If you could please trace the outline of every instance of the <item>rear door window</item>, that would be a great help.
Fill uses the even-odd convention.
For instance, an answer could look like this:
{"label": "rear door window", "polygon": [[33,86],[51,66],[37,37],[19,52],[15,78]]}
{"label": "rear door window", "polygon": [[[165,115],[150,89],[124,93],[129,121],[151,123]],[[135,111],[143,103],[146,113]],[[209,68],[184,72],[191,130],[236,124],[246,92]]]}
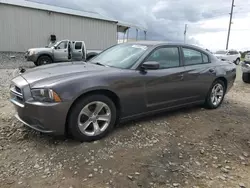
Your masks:
{"label": "rear door window", "polygon": [[75,42],[75,49],[77,50],[81,50],[82,48],[82,42]]}
{"label": "rear door window", "polygon": [[187,48],[181,48],[183,49],[184,61],[185,65],[192,65],[203,64],[203,60],[202,53],[196,50]]}
{"label": "rear door window", "polygon": [[202,52],[203,62],[204,63],[209,63],[209,59],[207,55],[203,53]]}

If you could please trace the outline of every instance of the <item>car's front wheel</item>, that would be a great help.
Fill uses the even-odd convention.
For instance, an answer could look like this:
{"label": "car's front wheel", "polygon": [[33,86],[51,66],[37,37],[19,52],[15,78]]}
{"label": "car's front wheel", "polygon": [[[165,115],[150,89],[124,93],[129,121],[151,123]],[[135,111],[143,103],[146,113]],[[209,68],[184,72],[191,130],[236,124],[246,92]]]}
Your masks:
{"label": "car's front wheel", "polygon": [[223,81],[221,80],[216,80],[212,85],[212,87],[210,89],[208,94],[207,95],[206,102],[205,104],[207,108],[211,109],[215,109],[219,107],[223,101],[225,94],[226,90],[225,92],[225,85]]}
{"label": "car's front wheel", "polygon": [[37,66],[46,65],[47,64],[51,64],[52,63],[52,59],[48,56],[47,55],[43,55],[39,57],[36,63]]}
{"label": "car's front wheel", "polygon": [[111,99],[103,95],[90,95],[78,100],[73,106],[69,115],[68,122],[69,130],[71,134],[76,140],[83,141],[90,141],[99,140],[110,132],[113,128],[115,124],[117,116],[116,115],[116,109],[115,105]]}
{"label": "car's front wheel", "polygon": [[248,83],[250,83],[250,73],[244,73],[243,72],[242,77],[243,82]]}

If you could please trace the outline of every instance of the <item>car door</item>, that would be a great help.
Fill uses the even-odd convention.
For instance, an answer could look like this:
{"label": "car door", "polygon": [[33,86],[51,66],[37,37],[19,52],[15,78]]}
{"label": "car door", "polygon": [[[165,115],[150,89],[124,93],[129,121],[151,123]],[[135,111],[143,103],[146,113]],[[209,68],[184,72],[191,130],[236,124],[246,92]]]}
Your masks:
{"label": "car door", "polygon": [[189,98],[191,103],[192,102],[200,101],[204,100],[211,85],[216,78],[216,76],[215,69],[216,65],[210,62],[212,61],[209,59],[209,55],[204,52],[200,51],[196,49],[186,47],[182,47],[182,54],[184,65],[185,73],[184,71],[185,87],[185,92]]}
{"label": "car door", "polygon": [[159,47],[152,51],[149,55],[144,61],[145,62],[154,61],[159,63],[160,67],[156,70],[147,70],[144,76],[145,88],[145,100],[148,110],[153,110],[162,108],[166,108],[183,104],[185,101],[186,96],[185,95],[185,91],[183,88],[184,83],[183,82],[183,78],[184,68],[181,64],[180,54],[180,50],[178,46],[162,46],[164,47]]}
{"label": "car door", "polygon": [[55,61],[60,62],[64,61],[68,61],[69,59],[69,41],[61,41],[54,49],[54,57]]}
{"label": "car door", "polygon": [[75,41],[72,46],[72,60],[76,61],[80,61],[83,60],[84,56],[83,45],[84,47],[83,43],[84,45],[83,41]]}

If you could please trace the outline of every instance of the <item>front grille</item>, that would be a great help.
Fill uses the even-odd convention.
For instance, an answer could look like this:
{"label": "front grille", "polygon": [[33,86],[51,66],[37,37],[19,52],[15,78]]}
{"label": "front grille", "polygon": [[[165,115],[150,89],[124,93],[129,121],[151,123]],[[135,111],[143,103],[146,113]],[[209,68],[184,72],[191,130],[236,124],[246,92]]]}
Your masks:
{"label": "front grille", "polygon": [[16,104],[20,104],[22,106],[24,102],[24,99],[22,89],[17,86],[11,86],[10,88],[11,96],[11,100],[15,102]]}
{"label": "front grille", "polygon": [[21,95],[22,93],[22,92],[20,88],[16,86],[15,87],[16,92],[20,93]]}

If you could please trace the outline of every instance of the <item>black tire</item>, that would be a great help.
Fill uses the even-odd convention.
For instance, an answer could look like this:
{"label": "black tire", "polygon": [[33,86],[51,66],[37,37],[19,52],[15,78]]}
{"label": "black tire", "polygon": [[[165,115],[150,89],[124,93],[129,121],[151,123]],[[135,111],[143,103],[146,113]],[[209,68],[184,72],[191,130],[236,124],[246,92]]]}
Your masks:
{"label": "black tire", "polygon": [[38,66],[38,63],[36,62],[34,62],[35,66]]}
{"label": "black tire", "polygon": [[242,77],[243,82],[248,83],[250,83],[250,73],[244,73],[243,72]]}
{"label": "black tire", "polygon": [[[205,101],[205,107],[209,109],[215,109],[219,107],[222,103],[223,102],[226,91],[225,83],[221,80],[215,80],[212,85],[211,88],[210,88]],[[223,90],[223,95],[220,102],[219,103],[215,105],[212,101],[211,96],[212,98],[212,92],[213,88],[218,84],[220,84],[222,86]]]}
{"label": "black tire", "polygon": [[[78,100],[73,106],[70,112],[68,119],[68,129],[69,133],[74,139],[79,141],[81,142],[86,141],[88,142],[98,140],[104,137],[105,136],[113,129],[116,122],[117,117],[116,112],[116,107],[112,100],[104,95],[89,95]],[[80,131],[78,124],[78,117],[81,111],[85,106],[94,101],[102,102],[106,104],[109,108],[111,113],[111,118],[107,128],[103,132],[98,135],[94,136],[90,136],[85,134]]]}
{"label": "black tire", "polygon": [[236,65],[239,65],[240,63],[240,59],[238,57],[235,62]]}
{"label": "black tire", "polygon": [[37,61],[37,66],[46,65],[47,64],[51,64],[52,63],[52,59],[48,56],[47,55],[43,55],[39,57]]}

